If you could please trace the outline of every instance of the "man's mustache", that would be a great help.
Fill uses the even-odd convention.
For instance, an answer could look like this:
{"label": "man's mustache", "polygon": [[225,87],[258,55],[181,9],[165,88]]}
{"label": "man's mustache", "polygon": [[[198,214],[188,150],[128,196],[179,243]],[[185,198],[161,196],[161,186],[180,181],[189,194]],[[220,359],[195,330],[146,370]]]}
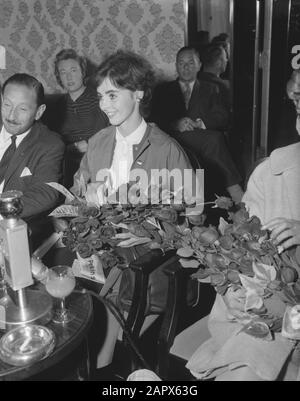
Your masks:
{"label": "man's mustache", "polygon": [[19,124],[15,121],[6,119],[6,122],[13,125],[17,125]]}

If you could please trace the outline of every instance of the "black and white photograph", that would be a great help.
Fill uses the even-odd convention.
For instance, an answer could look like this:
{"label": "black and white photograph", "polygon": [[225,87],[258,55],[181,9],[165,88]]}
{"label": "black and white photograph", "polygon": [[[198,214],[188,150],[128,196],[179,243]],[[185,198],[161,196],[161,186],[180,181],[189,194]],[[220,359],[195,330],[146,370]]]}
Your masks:
{"label": "black and white photograph", "polygon": [[300,0],[0,0],[0,381],[46,382],[92,382],[97,395],[110,398],[135,399],[139,397],[200,396],[202,382],[300,381]]}

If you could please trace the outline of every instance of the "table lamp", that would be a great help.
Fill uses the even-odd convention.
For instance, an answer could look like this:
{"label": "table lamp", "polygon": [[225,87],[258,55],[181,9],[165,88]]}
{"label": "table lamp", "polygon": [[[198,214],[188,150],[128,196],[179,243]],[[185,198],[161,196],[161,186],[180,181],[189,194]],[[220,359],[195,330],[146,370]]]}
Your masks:
{"label": "table lamp", "polygon": [[31,290],[27,288],[33,284],[33,282],[27,230],[27,224],[19,217],[23,209],[22,199],[22,192],[18,191],[8,191],[0,194],[0,213],[3,218],[0,222],[0,251],[5,272],[5,279],[7,286],[7,295],[0,300],[0,329],[4,330],[8,330],[20,325],[35,323],[44,324],[51,319],[52,300],[49,294],[40,290]]}

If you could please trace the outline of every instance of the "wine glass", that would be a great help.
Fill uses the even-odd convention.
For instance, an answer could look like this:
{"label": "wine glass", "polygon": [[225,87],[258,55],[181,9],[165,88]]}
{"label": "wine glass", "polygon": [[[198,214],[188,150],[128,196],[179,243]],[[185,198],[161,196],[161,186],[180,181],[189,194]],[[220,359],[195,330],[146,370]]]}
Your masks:
{"label": "wine glass", "polygon": [[2,245],[0,243],[0,301],[2,305],[4,301],[7,301],[7,289],[5,275],[6,274],[5,263]]}
{"label": "wine glass", "polygon": [[69,322],[74,319],[74,315],[66,308],[65,303],[65,299],[73,290],[75,286],[76,282],[75,277],[71,268],[67,266],[62,265],[58,265],[50,269],[48,275],[45,286],[48,293],[53,297],[59,300],[59,307],[54,310],[52,321],[56,323],[65,324]]}
{"label": "wine glass", "polygon": [[5,277],[5,267],[1,262],[0,265],[0,299],[2,299],[6,298],[7,294],[7,291]]}

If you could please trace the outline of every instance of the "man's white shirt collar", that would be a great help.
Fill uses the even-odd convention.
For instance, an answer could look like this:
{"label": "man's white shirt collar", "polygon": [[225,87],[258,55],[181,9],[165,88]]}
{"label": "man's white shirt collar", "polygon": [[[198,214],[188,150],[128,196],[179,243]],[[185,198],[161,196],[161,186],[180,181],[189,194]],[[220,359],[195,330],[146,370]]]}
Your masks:
{"label": "man's white shirt collar", "polygon": [[[183,91],[185,90],[185,82],[179,80],[179,82],[180,86]],[[191,91],[192,92],[195,82],[195,80],[191,82],[189,82],[189,84]]]}
{"label": "man's white shirt collar", "polygon": [[[1,160],[5,152],[10,145],[11,143],[11,134],[7,132],[3,124],[2,127],[0,134],[0,160]],[[16,147],[18,147],[22,140],[27,136],[30,131],[31,127],[30,129],[23,133],[24,134],[17,135],[16,142]],[[2,193],[4,185],[4,180],[0,181],[0,193]]]}
{"label": "man's white shirt collar", "polygon": [[[0,135],[0,142],[2,146],[3,146],[8,143],[8,147],[9,146],[11,142],[11,138],[12,134],[8,133],[3,124],[2,127]],[[27,135],[30,132],[31,128],[25,132],[21,134],[17,135],[16,142],[16,147],[18,147],[18,146],[21,142]]]}

